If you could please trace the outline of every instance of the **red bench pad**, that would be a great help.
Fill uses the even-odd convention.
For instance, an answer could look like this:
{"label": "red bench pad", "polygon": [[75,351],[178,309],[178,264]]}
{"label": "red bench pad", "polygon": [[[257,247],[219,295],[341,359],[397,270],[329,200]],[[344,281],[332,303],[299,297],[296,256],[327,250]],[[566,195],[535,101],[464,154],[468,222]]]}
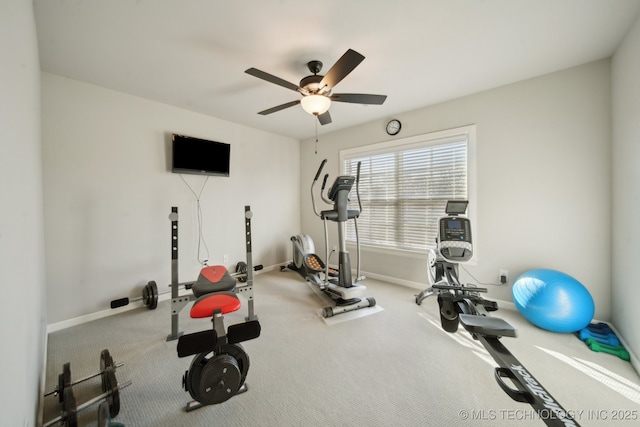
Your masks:
{"label": "red bench pad", "polygon": [[216,293],[208,294],[196,299],[190,312],[190,318],[199,318],[212,317],[214,310],[219,309],[221,310],[222,314],[230,313],[238,310],[242,306],[239,299],[234,292],[220,292]]}

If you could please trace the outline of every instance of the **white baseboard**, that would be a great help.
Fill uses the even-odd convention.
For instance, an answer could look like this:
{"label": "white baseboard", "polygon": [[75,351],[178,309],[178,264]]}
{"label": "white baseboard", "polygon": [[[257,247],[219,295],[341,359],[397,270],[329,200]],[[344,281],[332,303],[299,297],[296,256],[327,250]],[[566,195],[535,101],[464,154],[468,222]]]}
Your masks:
{"label": "white baseboard", "polygon": [[[114,309],[107,309],[58,322],[47,325],[46,330],[47,334],[72,327],[80,325],[85,323],[139,308],[144,307],[143,301],[139,300],[131,302],[125,306]],[[262,273],[272,271],[280,268],[280,264],[266,267],[261,270],[254,272],[254,275],[258,275]],[[166,301],[171,299],[171,292],[159,294],[158,302]],[[181,296],[191,295],[191,291],[184,291],[179,294]]]}

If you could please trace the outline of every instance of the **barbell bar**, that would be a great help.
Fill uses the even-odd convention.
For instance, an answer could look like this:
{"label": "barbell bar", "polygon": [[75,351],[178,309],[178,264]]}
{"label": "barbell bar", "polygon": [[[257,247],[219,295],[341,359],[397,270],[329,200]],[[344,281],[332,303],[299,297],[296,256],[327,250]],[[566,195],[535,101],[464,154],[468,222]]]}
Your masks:
{"label": "barbell bar", "polygon": [[109,368],[113,368],[114,372],[117,368],[124,366],[123,362],[115,364],[110,354],[108,349],[102,349],[100,356],[100,371],[98,372],[73,381],[71,381],[70,363],[68,362],[63,365],[63,372],[58,377],[58,385],[52,390],[44,394],[45,397],[49,396],[53,394],[59,397],[59,402],[62,403],[65,395],[64,392],[65,388],[79,384],[96,377],[101,376],[103,392],[107,390],[105,380],[106,370]]}
{"label": "barbell bar", "polygon": [[[171,289],[162,292],[158,292],[158,288],[155,281],[149,281],[143,289],[141,297],[130,299],[126,297],[111,301],[110,305],[111,309],[122,307],[127,305],[131,302],[142,301],[145,306],[152,310],[153,310],[157,307],[159,295],[170,293]],[[236,266],[236,273],[230,273],[231,277],[235,278],[243,283],[247,281],[248,276],[247,271],[247,264],[243,262],[239,262]],[[178,288],[183,288],[187,290],[191,288],[195,282],[191,281],[192,282],[182,282],[177,284]],[[253,267],[254,272],[261,270],[264,268],[261,264]],[[167,286],[171,287],[173,285],[170,284]]]}
{"label": "barbell bar", "polygon": [[106,371],[106,384],[107,390],[101,394],[81,404],[76,406],[75,399],[72,388],[65,388],[64,392],[63,409],[62,414],[46,422],[42,427],[49,427],[63,421],[67,427],[77,427],[77,414],[105,398],[109,406],[109,412],[112,419],[119,413],[120,407],[120,402],[119,391],[133,384],[131,380],[126,382],[121,385],[118,385],[113,367],[109,367]]}

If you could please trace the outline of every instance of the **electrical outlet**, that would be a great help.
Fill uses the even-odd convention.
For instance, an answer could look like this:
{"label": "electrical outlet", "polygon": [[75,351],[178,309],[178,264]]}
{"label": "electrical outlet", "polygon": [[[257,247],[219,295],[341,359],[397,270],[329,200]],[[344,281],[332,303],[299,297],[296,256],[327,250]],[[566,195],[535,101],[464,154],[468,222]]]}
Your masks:
{"label": "electrical outlet", "polygon": [[507,283],[508,279],[508,270],[504,269],[501,269],[499,272],[499,283],[503,284]]}
{"label": "electrical outlet", "polygon": [[223,257],[223,261],[226,265],[229,261],[229,256],[228,254],[224,254]]}

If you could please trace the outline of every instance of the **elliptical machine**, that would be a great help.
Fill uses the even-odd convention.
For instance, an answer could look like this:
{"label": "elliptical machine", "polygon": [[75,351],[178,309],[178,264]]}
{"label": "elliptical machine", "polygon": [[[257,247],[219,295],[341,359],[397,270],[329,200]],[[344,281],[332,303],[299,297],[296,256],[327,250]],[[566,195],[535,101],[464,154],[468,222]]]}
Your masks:
{"label": "elliptical machine", "polygon": [[[314,213],[323,220],[324,228],[326,265],[316,253],[312,238],[305,234],[296,235],[291,237],[293,248],[293,262],[280,270],[288,268],[297,272],[304,278],[334,300],[336,306],[324,307],[321,313],[325,319],[334,315],[376,305],[375,299],[371,297],[362,299],[358,298],[367,287],[356,283],[365,278],[360,276],[360,246],[357,225],[357,220],[362,209],[358,187],[360,172],[360,163],[358,167],[356,177],[344,175],[337,177],[325,197],[324,192],[329,174],[325,174],[320,192],[322,200],[333,207],[333,209],[318,211],[315,198],[315,186],[328,159],[324,159],[319,168],[311,185],[311,196]],[[346,222],[353,219],[356,232],[357,258],[356,276],[354,281],[352,274],[350,255],[346,247]],[[338,270],[333,269],[328,266],[329,254],[328,221],[337,223],[339,248],[338,259]],[[356,211],[348,209],[348,196],[355,182],[359,207]]]}

